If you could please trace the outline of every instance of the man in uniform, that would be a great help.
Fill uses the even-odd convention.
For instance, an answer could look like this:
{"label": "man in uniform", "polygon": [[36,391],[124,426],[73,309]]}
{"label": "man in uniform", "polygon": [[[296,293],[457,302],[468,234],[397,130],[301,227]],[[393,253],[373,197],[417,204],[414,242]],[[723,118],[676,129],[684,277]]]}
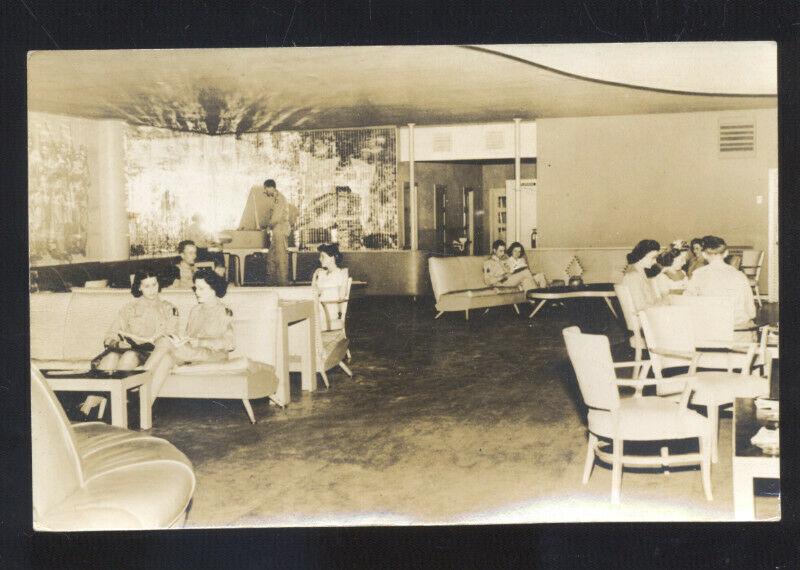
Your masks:
{"label": "man in uniform", "polygon": [[516,273],[512,273],[507,262],[506,252],[506,243],[502,240],[496,240],[492,245],[492,255],[484,264],[484,281],[487,286],[506,287],[521,287],[524,291],[537,288],[537,284],[534,277],[528,269],[523,270]]}
{"label": "man in uniform", "polygon": [[274,180],[268,179],[263,183],[263,187],[258,185],[251,188],[247,200],[239,227],[240,230],[252,230],[269,229],[271,233],[269,249],[267,256],[267,274],[270,285],[287,285],[289,275],[287,241],[291,227],[297,220],[298,212],[277,189]]}
{"label": "man in uniform", "polygon": [[744,273],[724,261],[728,250],[725,240],[716,236],[704,236],[703,241],[704,248],[702,254],[708,264],[694,270],[689,280],[685,294],[690,295],[728,297],[732,301],[734,313],[734,326],[741,331],[735,334],[735,341],[750,342],[756,339],[753,332],[745,329],[753,329],[756,310],[753,293],[748,280]]}

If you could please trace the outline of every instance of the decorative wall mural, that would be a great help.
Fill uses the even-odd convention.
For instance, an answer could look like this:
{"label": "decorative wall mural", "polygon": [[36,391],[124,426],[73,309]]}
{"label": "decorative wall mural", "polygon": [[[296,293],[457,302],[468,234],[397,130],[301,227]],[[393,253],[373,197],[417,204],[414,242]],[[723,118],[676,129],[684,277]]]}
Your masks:
{"label": "decorative wall mural", "polygon": [[82,261],[86,254],[88,200],[91,183],[86,147],[75,140],[70,128],[62,122],[56,121],[50,122],[40,117],[31,117],[29,124],[28,156],[29,174],[29,248],[31,265],[45,265]]}
{"label": "decorative wall mural", "polygon": [[304,244],[331,240],[331,228],[336,227],[342,249],[391,249],[397,247],[397,210],[395,128],[376,128],[264,133],[212,136],[141,126],[128,126],[125,149],[131,252],[151,254],[173,252],[180,240],[199,231],[211,236],[238,226],[250,187],[270,178],[275,180],[279,190],[301,211],[298,225]]}

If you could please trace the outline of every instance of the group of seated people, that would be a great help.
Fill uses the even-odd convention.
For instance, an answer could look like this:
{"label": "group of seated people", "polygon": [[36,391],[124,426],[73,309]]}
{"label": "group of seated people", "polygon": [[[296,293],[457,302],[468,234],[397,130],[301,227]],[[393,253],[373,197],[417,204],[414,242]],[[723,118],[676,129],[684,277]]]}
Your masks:
{"label": "group of seated people", "polygon": [[[157,398],[161,387],[174,367],[181,364],[224,361],[235,348],[232,310],[222,302],[228,288],[228,283],[216,262],[213,269],[209,267],[195,268],[197,249],[193,242],[186,240],[179,247],[181,261],[177,266],[177,276],[163,276],[150,269],[137,271],[131,284],[131,295],[135,298],[122,307],[104,340],[105,350],[93,361],[93,367],[101,371],[130,370],[140,367],[152,371],[151,404]],[[312,285],[320,301],[337,300],[342,286],[349,277],[347,269],[342,266],[342,255],[337,244],[323,244],[318,247],[320,267],[313,274]],[[171,278],[175,278],[172,287],[193,289],[198,303],[190,311],[185,331],[179,331],[179,314],[176,306],[160,297],[161,286]],[[89,396],[79,407],[88,416],[92,409],[105,401],[101,396]],[[338,310],[334,306],[325,303],[320,310],[320,325],[325,331],[325,324],[335,317],[328,313]]]}
{"label": "group of seated people", "polygon": [[[666,304],[670,294],[730,297],[733,303],[735,328],[739,330],[753,329],[756,310],[753,293],[747,278],[742,272],[726,262],[727,245],[723,238],[711,235],[691,240],[691,249],[681,241],[675,242],[664,252],[657,241],[649,239],[641,240],[627,256],[628,265],[621,282],[628,287],[637,312],[654,305]],[[753,335],[747,331],[748,340]]]}
{"label": "group of seated people", "polygon": [[498,239],[492,243],[492,256],[483,264],[483,273],[484,283],[490,287],[518,287],[525,291],[548,286],[544,275],[540,273],[533,274],[528,263],[523,246],[518,242],[513,242],[508,248],[503,240]]}

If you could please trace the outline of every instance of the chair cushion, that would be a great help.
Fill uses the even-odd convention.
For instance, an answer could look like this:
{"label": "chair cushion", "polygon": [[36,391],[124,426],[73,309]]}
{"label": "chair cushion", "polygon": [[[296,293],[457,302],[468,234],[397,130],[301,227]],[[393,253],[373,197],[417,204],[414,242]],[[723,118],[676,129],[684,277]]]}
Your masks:
{"label": "chair cushion", "polygon": [[80,489],[48,512],[37,514],[36,529],[58,530],[133,529],[166,528],[180,519],[194,491],[195,479],[190,461],[186,456],[166,440],[112,426],[99,422],[90,422],[72,426],[84,473],[84,483]]}
{"label": "chair cushion", "polygon": [[[617,412],[619,419],[617,435],[625,440],[652,441],[695,437],[707,432],[706,418],[697,412],[683,408],[674,400],[657,397],[629,398],[620,400],[620,406]],[[615,437],[614,415],[608,411],[590,410],[588,416],[589,430],[599,436],[609,438]]]}
{"label": "chair cushion", "polygon": [[744,376],[721,372],[699,372],[691,380],[693,387],[691,403],[699,405],[730,405],[738,398],[765,396],[769,393],[769,379],[753,376]]}
{"label": "chair cushion", "polygon": [[123,468],[107,471],[89,481],[78,491],[47,513],[41,515],[35,527],[40,530],[68,531],[77,530],[132,530],[166,528],[180,520],[192,496],[195,481],[191,470],[182,464],[170,461],[153,461],[144,463],[133,463]]}

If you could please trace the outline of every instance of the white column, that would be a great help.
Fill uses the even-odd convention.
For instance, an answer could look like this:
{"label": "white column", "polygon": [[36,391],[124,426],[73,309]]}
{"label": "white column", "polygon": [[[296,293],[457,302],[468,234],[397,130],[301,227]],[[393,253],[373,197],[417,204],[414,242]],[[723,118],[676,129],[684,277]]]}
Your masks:
{"label": "white column", "polygon": [[408,123],[409,131],[409,199],[411,200],[410,209],[411,222],[410,226],[411,230],[410,242],[411,250],[418,250],[418,203],[415,179],[414,146],[414,123]]}
{"label": "white column", "polygon": [[515,162],[515,198],[514,202],[515,206],[515,210],[513,213],[515,221],[515,228],[513,241],[522,242],[520,232],[522,216],[521,211],[521,135],[521,118],[514,118]]}
{"label": "white column", "polygon": [[91,164],[93,184],[89,207],[89,238],[87,242],[87,258],[106,261],[129,259],[129,229],[127,211],[127,198],[124,171],[124,122],[113,120],[97,120],[96,137],[96,152],[92,153],[94,159]]}

